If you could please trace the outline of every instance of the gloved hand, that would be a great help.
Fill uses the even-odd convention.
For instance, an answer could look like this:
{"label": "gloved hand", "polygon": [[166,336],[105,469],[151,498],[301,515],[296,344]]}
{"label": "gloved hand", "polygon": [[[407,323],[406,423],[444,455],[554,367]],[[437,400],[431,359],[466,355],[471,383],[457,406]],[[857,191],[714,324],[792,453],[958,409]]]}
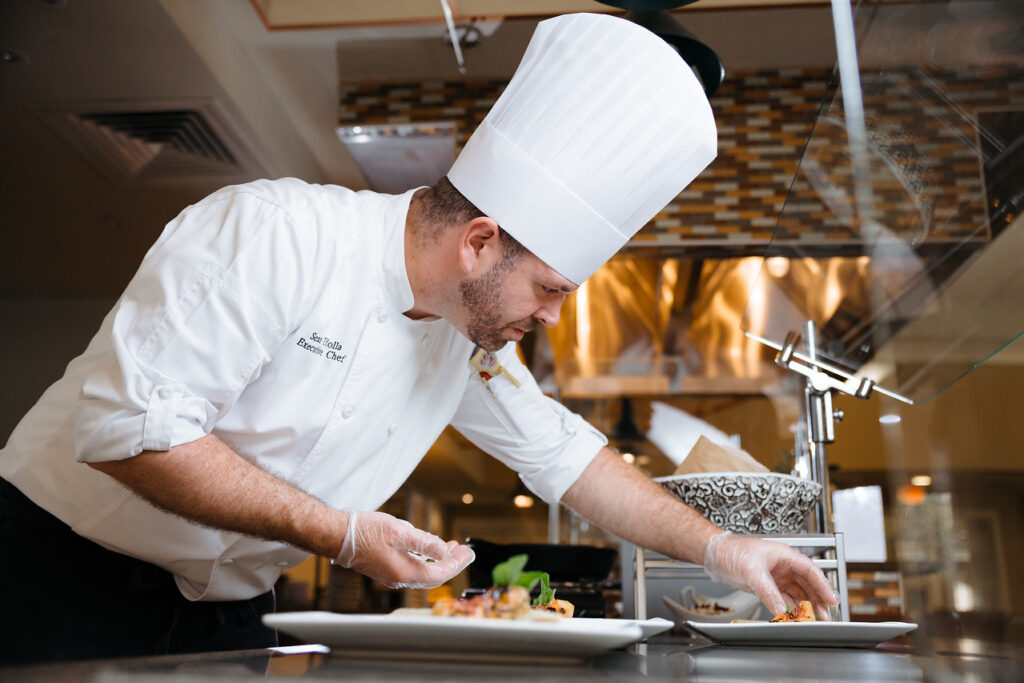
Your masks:
{"label": "gloved hand", "polygon": [[476,558],[471,548],[454,541],[446,542],[434,535],[415,528],[408,522],[380,512],[350,512],[346,535],[335,563],[363,574],[392,588],[430,588],[438,586],[457,575]]}
{"label": "gloved hand", "polygon": [[837,604],[837,599],[831,586],[819,568],[807,557],[784,544],[724,532],[711,537],[706,546],[703,563],[706,572],[712,580],[734,588],[756,594],[773,614],[778,614],[802,600],[811,600],[819,619],[828,620],[827,606]]}

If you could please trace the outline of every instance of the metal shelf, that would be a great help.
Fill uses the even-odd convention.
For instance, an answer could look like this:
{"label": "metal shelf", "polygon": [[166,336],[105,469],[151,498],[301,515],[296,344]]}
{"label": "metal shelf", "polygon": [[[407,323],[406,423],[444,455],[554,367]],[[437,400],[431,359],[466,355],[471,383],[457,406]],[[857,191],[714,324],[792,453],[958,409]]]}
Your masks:
{"label": "metal shelf", "polygon": [[[812,561],[825,573],[839,593],[839,605],[840,621],[850,621],[849,601],[843,533],[782,536],[778,535],[761,535],[756,537],[764,540],[782,543],[797,549],[807,549],[815,551]],[[704,579],[709,577],[701,566],[671,559],[659,554],[650,554],[637,545],[634,556],[634,611],[636,620],[645,620],[647,616],[647,601],[646,578],[675,578]]]}

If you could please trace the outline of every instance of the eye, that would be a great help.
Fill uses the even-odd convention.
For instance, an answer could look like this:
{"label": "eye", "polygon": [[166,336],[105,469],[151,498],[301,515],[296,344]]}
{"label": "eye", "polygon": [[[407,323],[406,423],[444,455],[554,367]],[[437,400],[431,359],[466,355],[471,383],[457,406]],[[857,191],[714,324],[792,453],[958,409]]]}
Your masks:
{"label": "eye", "polygon": [[547,295],[552,295],[560,292],[560,290],[542,285],[541,287],[543,292]]}

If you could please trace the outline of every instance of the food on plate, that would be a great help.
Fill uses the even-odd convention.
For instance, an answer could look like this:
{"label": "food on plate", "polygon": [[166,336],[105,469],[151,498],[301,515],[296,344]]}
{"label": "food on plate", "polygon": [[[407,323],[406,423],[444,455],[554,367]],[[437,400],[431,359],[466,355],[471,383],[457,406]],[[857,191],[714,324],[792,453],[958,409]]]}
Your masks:
{"label": "food on plate", "polygon": [[797,605],[787,611],[772,618],[770,623],[791,622],[817,621],[811,601],[803,600]]}
{"label": "food on plate", "polygon": [[531,611],[529,592],[521,586],[493,586],[482,594],[464,598],[454,598],[438,600],[432,607],[432,614],[436,616],[477,617],[505,619],[513,619],[522,617]]}
{"label": "food on plate", "polygon": [[[572,617],[574,610],[572,603],[554,598],[555,591],[550,586],[548,573],[536,571],[523,572],[529,557],[523,553],[495,566],[492,572],[492,586],[482,594],[469,597],[443,599],[435,602],[430,611],[434,616],[472,617],[507,619],[552,619]],[[530,592],[539,582],[540,594],[531,602]]]}
{"label": "food on plate", "polygon": [[572,617],[574,613],[574,606],[572,602],[552,598],[548,603],[534,607],[535,610],[541,610],[554,613],[564,617]]}
{"label": "food on plate", "polygon": [[717,616],[736,611],[732,608],[724,606],[714,601],[708,602],[698,602],[688,609],[692,612],[704,615],[712,615]]}

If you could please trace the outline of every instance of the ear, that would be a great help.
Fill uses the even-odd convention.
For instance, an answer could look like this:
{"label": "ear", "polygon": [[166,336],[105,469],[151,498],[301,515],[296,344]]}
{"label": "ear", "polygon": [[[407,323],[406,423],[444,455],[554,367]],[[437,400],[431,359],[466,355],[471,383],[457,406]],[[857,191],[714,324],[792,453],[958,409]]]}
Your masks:
{"label": "ear", "polygon": [[459,266],[464,275],[475,277],[487,271],[497,262],[501,255],[500,233],[497,223],[491,218],[485,216],[476,218],[466,223],[461,231],[458,245],[459,255]]}

